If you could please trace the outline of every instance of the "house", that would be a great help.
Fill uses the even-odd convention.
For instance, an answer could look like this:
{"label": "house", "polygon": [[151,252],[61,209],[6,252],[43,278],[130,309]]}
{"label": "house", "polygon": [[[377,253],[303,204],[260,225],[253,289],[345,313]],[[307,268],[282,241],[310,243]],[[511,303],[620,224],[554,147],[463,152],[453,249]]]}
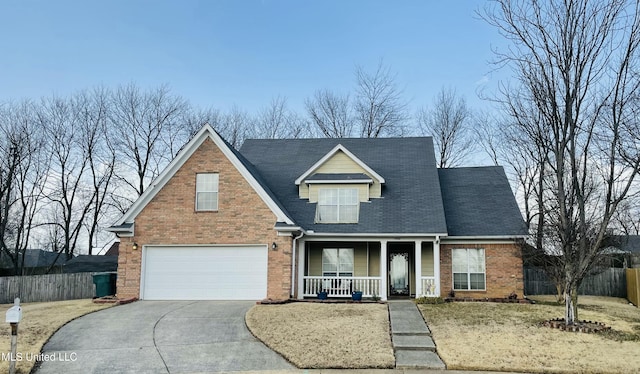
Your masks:
{"label": "house", "polygon": [[[640,268],[640,235],[616,235],[611,238],[609,251],[612,257],[618,261],[613,261],[612,267],[636,268]],[[616,258],[615,254],[619,254]]]}
{"label": "house", "polygon": [[78,255],[64,264],[63,269],[64,274],[65,273],[94,272],[115,272],[117,269],[118,260],[117,256],[99,255]]}
{"label": "house", "polygon": [[[24,264],[22,270],[22,275],[37,275],[51,273],[59,273],[66,261],[66,255],[55,252],[47,251],[40,249],[27,249],[24,256]],[[13,262],[9,256],[5,253],[1,251],[0,256],[0,275],[14,275],[15,270]],[[22,261],[22,253],[20,253],[19,261]]]}
{"label": "house", "polygon": [[117,292],[119,297],[138,297],[142,299],[280,299],[315,297],[322,289],[332,297],[349,297],[352,291],[362,291],[364,296],[397,297],[447,296],[453,289],[458,297],[505,297],[513,292],[523,294],[522,259],[518,243],[526,234],[524,223],[503,169],[499,167],[436,169],[432,138],[246,140],[239,152],[235,150],[207,124],[191,140],[145,192],[111,228],[120,239]]}

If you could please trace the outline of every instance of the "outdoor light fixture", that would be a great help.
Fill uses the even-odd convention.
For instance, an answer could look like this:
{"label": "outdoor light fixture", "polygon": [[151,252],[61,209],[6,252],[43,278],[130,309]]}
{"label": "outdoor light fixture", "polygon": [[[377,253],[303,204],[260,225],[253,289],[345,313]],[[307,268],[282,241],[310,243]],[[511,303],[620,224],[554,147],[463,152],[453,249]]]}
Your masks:
{"label": "outdoor light fixture", "polygon": [[138,245],[135,241],[132,245],[132,249],[135,250],[139,249],[138,248]]}
{"label": "outdoor light fixture", "polygon": [[277,250],[277,243],[275,242],[273,242],[271,248],[272,246],[272,250],[275,250],[273,251]]}

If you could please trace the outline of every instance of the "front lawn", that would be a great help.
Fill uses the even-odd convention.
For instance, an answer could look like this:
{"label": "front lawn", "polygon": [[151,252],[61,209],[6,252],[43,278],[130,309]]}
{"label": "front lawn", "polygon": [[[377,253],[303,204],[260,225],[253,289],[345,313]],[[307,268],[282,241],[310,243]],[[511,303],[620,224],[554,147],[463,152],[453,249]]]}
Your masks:
{"label": "front lawn", "polygon": [[613,328],[610,333],[592,334],[565,332],[541,326],[544,320],[563,317],[564,307],[555,303],[553,297],[536,297],[545,304],[453,303],[434,305],[418,305],[431,330],[440,355],[450,369],[567,373],[637,373],[640,363],[640,309],[630,305],[623,299],[579,296],[579,318],[601,322]]}
{"label": "front lawn", "polygon": [[[17,359],[23,358],[16,362],[17,373],[29,373],[35,363],[31,358],[39,354],[43,346],[53,333],[68,322],[80,316],[112,306],[112,304],[94,304],[90,299],[49,302],[29,303],[21,304],[23,314],[22,319],[18,326],[17,353]],[[10,325],[6,323],[0,331],[0,351],[7,355],[11,351],[10,347],[11,331]],[[10,360],[0,360],[0,373],[8,372]],[[0,314],[3,320],[6,312],[13,304],[0,305]]]}
{"label": "front lawn", "polygon": [[333,304],[311,303],[292,303],[281,305],[256,305],[246,315],[247,325],[254,335],[272,349],[279,353],[299,368],[392,368],[396,365],[391,341],[387,306],[380,304]]}

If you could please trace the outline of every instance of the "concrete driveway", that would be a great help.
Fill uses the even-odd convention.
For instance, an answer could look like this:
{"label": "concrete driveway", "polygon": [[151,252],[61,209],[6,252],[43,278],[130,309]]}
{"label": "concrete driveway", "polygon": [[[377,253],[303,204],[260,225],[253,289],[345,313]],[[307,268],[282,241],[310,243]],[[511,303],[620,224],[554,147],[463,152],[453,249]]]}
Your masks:
{"label": "concrete driveway", "polygon": [[246,327],[244,320],[245,313],[255,303],[232,301],[139,301],[134,303],[111,308],[81,317],[62,327],[43,348],[43,354],[52,360],[42,362],[35,372],[40,374],[57,373],[209,373],[230,371],[277,370],[295,369],[291,364],[253,337]]}

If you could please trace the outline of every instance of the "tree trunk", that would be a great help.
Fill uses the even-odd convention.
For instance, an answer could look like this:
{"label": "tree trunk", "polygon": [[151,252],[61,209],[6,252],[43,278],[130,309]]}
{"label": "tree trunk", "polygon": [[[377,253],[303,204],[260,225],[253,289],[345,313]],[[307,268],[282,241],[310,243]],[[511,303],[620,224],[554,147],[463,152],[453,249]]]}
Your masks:
{"label": "tree trunk", "polygon": [[577,286],[569,283],[566,286],[564,291],[565,311],[565,325],[573,325],[578,317],[578,311],[577,307],[578,297],[578,293]]}

